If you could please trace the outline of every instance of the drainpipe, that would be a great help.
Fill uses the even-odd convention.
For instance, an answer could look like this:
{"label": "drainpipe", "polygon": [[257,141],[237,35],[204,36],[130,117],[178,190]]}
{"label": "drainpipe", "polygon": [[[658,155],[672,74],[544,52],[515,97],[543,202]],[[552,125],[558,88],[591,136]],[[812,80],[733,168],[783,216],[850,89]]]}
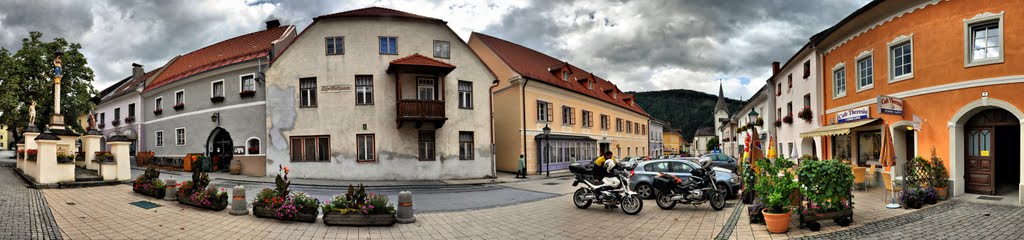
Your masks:
{"label": "drainpipe", "polygon": [[524,81],[522,85],[521,94],[521,99],[522,103],[521,107],[522,109],[521,113],[522,117],[522,130],[523,144],[522,153],[524,160],[524,162],[528,162],[527,137],[526,131],[525,102],[525,88],[529,81],[529,78],[524,78],[520,76],[520,78]]}
{"label": "drainpipe", "polygon": [[493,109],[493,96],[495,87],[497,87],[500,81],[496,79],[492,82],[489,93],[489,117],[490,125],[489,123],[490,131],[491,155],[492,179],[497,179],[496,172],[496,152],[495,147],[496,147],[494,139],[494,129],[493,120],[494,116]]}

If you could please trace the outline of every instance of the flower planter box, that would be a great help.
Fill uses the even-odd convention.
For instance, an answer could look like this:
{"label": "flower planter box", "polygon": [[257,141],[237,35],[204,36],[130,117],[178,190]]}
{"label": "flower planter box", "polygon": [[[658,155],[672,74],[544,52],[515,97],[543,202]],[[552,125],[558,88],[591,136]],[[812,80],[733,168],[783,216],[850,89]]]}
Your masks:
{"label": "flower planter box", "polygon": [[127,118],[123,121],[127,124],[130,124],[135,122],[135,118],[131,117]]}
{"label": "flower planter box", "polygon": [[118,126],[120,125],[120,120],[115,120],[111,122],[113,126],[117,127]]}
{"label": "flower planter box", "polygon": [[[812,231],[816,231],[821,228],[817,226],[816,221],[827,220],[832,220],[836,222],[839,226],[845,227],[849,225],[852,221],[853,217],[853,209],[840,211],[816,214],[813,213],[809,214],[805,214],[801,213],[799,216],[800,220],[800,226],[803,227],[812,226],[811,229]],[[813,227],[812,225],[816,226],[818,227]]]}
{"label": "flower planter box", "polygon": [[218,96],[214,97],[211,97],[211,102],[215,103],[219,103],[224,102],[225,98],[222,96]]}
{"label": "flower planter box", "polygon": [[179,111],[183,110],[185,106],[183,104],[180,104],[173,106],[173,109],[177,111]]}
{"label": "flower planter box", "polygon": [[226,209],[228,203],[227,194],[222,195],[222,199],[219,202],[222,204],[217,204],[215,203],[211,206],[202,206],[196,203],[192,202],[189,198],[189,196],[184,194],[178,193],[177,196],[177,201],[182,204],[189,205],[198,208],[211,210],[216,211],[220,211]]}
{"label": "flower planter box", "polygon": [[255,91],[250,90],[246,90],[239,93],[240,98],[250,98],[255,96]]}
{"label": "flower planter box", "polygon": [[161,115],[163,112],[163,110],[161,109],[157,109],[153,111],[154,115]]}
{"label": "flower planter box", "polygon": [[393,226],[397,221],[395,216],[387,214],[370,215],[348,214],[343,214],[336,212],[325,212],[323,218],[324,224],[330,226]]}
{"label": "flower planter box", "polygon": [[151,189],[151,191],[146,191],[142,189],[137,186],[133,186],[133,191],[137,193],[155,198],[159,199],[163,199],[164,198],[166,194],[166,190],[164,189]]}
{"label": "flower planter box", "polygon": [[276,210],[264,207],[260,207],[254,206],[252,211],[254,216],[262,218],[269,218],[276,219],[284,221],[305,222],[311,223],[315,222],[318,216],[317,212],[309,213],[295,213],[292,218],[281,218],[276,215]]}

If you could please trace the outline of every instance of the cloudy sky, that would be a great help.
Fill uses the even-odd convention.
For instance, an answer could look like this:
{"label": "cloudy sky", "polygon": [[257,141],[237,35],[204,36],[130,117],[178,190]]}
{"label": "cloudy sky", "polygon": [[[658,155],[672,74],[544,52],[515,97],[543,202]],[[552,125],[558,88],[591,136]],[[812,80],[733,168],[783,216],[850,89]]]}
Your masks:
{"label": "cloudy sky", "polygon": [[16,50],[29,31],[42,31],[45,39],[61,37],[83,44],[85,54],[96,74],[97,89],[101,89],[129,75],[132,62],[144,64],[147,70],[160,66],[173,57],[235,36],[262,29],[264,20],[272,17],[304,29],[315,16],[372,6],[381,6],[443,19],[465,40],[475,31],[512,41],[567,61],[615,82],[625,91],[645,91],[683,88],[716,93],[719,80],[723,80],[729,98],[749,98],[770,74],[770,62],[786,60],[814,34],[830,26],[869,1],[865,0],[699,0],[531,1],[496,0],[404,1],[208,0],[186,1],[128,1],[118,0],[70,1],[5,0],[0,5],[0,47]]}

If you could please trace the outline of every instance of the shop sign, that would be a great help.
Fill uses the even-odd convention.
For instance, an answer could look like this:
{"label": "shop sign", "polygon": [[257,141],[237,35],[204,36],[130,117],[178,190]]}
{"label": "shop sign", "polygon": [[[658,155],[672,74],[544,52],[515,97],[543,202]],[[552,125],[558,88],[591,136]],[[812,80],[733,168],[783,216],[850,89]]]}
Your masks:
{"label": "shop sign", "polygon": [[868,105],[863,107],[857,108],[839,112],[836,115],[839,123],[849,122],[857,120],[866,119],[869,117],[869,109]]}
{"label": "shop sign", "polygon": [[879,113],[897,115],[903,115],[903,109],[904,103],[902,99],[888,96],[881,95],[877,97]]}
{"label": "shop sign", "polygon": [[233,154],[237,155],[241,155],[245,154],[245,147],[243,146],[234,146],[233,149]]}
{"label": "shop sign", "polygon": [[922,120],[920,117],[915,114],[914,116],[913,114],[913,126],[917,131],[921,131],[922,127],[921,129]]}
{"label": "shop sign", "polygon": [[333,93],[348,92],[352,90],[352,86],[348,84],[345,84],[341,85],[331,85],[321,86],[321,92],[328,93]]}

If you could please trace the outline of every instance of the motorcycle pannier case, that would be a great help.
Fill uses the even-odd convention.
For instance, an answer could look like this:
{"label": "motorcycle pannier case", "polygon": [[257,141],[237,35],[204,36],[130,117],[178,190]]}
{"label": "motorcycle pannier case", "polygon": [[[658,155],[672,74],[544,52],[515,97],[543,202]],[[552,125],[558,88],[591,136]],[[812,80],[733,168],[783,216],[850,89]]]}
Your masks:
{"label": "motorcycle pannier case", "polygon": [[585,165],[577,163],[573,164],[572,163],[569,167],[570,172],[574,174],[590,174],[592,173],[592,169]]}
{"label": "motorcycle pannier case", "polygon": [[663,176],[659,177],[655,177],[653,182],[651,186],[659,191],[664,191],[669,190],[675,187],[674,178],[666,176]]}

